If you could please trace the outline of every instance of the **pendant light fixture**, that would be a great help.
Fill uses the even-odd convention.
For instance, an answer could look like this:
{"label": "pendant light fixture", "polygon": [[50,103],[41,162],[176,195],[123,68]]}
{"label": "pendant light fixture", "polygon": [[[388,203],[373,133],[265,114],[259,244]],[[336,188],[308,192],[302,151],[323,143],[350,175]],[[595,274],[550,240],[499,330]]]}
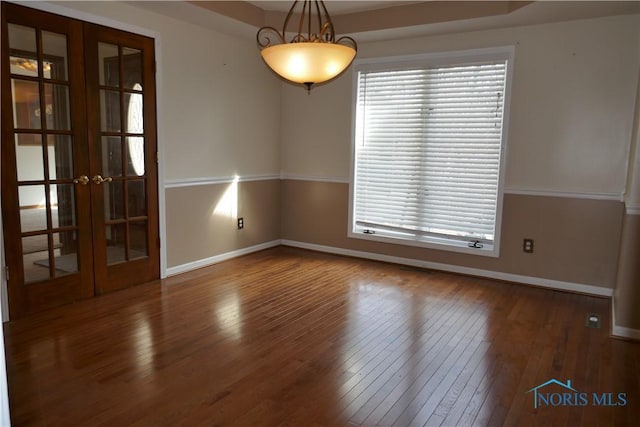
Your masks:
{"label": "pendant light fixture", "polygon": [[[276,73],[286,80],[296,84],[304,85],[309,92],[313,85],[329,81],[338,76],[349,67],[356,55],[357,47],[355,40],[346,36],[336,39],[333,24],[330,16],[322,0],[294,1],[285,19],[282,32],[272,27],[267,26],[260,28],[257,34],[257,41],[261,51],[261,55],[266,64]],[[300,18],[297,28],[297,33],[293,34],[289,42],[286,41],[288,25],[296,11],[299,2],[301,5]]]}

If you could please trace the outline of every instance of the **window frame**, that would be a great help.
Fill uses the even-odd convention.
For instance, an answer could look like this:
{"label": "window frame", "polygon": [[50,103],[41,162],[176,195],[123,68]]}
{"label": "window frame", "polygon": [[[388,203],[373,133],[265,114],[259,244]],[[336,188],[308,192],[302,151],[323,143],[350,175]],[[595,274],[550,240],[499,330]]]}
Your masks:
{"label": "window frame", "polygon": [[[357,239],[410,246],[491,257],[498,257],[500,253],[503,201],[506,173],[506,161],[508,144],[515,48],[513,45],[487,48],[396,56],[356,59],[353,65],[351,135],[351,150],[349,188],[349,204],[348,237]],[[368,234],[356,231],[355,214],[356,147],[356,119],[358,103],[358,90],[359,72],[399,70],[413,68],[458,65],[491,60],[506,60],[505,90],[503,107],[502,136],[500,152],[495,221],[494,239],[492,243],[484,243],[481,248],[469,247],[469,239],[441,238],[433,236],[414,236],[410,238],[397,237],[386,234]]]}

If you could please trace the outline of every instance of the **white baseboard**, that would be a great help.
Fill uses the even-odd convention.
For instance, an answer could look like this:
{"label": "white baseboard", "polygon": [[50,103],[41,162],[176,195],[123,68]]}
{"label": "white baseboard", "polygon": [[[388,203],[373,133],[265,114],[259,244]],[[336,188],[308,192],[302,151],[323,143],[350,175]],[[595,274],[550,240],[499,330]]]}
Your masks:
{"label": "white baseboard", "polygon": [[611,297],[611,335],[615,337],[623,338],[627,339],[640,340],[640,330],[616,325],[615,308],[615,297]]}
{"label": "white baseboard", "polygon": [[582,293],[597,296],[610,297],[614,294],[612,289],[590,285],[520,275],[452,265],[373,253],[340,248],[307,243],[283,239],[281,242],[282,245],[341,255],[412,266],[468,275],[483,277],[543,287],[558,290]]}
{"label": "white baseboard", "polygon": [[272,241],[249,247],[225,253],[207,258],[176,266],[167,268],[167,277],[172,276],[221,262],[244,255],[281,245],[281,240],[274,240]]}

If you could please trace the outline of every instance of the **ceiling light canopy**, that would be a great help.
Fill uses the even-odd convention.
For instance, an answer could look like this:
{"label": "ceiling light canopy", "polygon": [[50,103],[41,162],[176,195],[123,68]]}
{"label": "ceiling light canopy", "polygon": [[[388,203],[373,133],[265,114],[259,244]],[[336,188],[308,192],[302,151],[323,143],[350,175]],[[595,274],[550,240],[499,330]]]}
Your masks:
{"label": "ceiling light canopy", "polygon": [[[330,16],[322,0],[295,1],[285,19],[282,32],[268,26],[262,27],[257,34],[257,39],[263,60],[273,71],[289,82],[304,85],[309,92],[313,85],[330,81],[338,76],[349,67],[356,55],[357,47],[355,40],[346,36],[336,39],[333,24]],[[287,43],[286,39],[287,28],[299,2],[302,4],[297,31]]]}

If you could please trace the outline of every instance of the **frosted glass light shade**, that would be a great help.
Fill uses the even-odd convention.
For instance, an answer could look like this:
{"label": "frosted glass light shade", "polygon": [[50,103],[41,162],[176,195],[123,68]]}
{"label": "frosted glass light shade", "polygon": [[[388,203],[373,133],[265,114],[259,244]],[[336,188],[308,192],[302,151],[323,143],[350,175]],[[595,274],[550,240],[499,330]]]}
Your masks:
{"label": "frosted glass light shade", "polygon": [[324,82],[332,79],[344,71],[352,62],[356,54],[355,49],[344,45],[320,42],[298,42],[281,44],[264,48],[261,52],[263,59],[272,70],[287,80],[297,83],[310,85]]}

